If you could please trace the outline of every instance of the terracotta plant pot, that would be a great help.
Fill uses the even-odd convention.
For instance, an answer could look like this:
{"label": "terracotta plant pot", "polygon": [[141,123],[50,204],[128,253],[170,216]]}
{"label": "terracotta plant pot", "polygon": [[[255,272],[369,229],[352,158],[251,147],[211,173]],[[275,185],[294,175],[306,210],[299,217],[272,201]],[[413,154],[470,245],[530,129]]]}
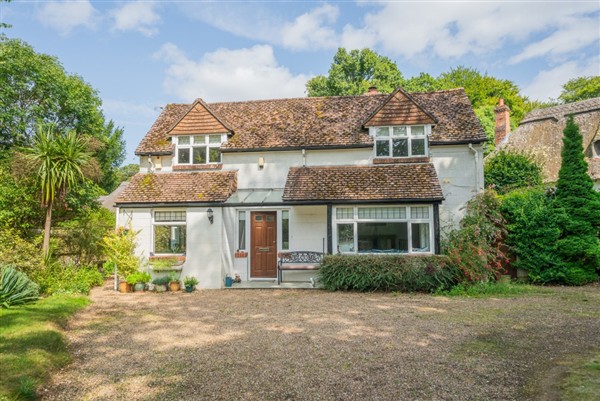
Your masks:
{"label": "terracotta plant pot", "polygon": [[132,292],[133,291],[133,287],[130,283],[129,285],[128,283],[123,281],[119,283],[119,292],[124,293]]}
{"label": "terracotta plant pot", "polygon": [[180,283],[177,281],[173,281],[169,283],[169,287],[170,291],[175,292],[179,291],[180,289]]}

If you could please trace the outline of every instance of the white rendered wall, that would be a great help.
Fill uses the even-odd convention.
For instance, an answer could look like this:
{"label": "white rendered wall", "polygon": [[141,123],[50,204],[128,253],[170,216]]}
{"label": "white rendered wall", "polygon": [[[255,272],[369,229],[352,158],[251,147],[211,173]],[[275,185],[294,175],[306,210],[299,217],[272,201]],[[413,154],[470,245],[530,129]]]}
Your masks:
{"label": "white rendered wall", "polygon": [[152,233],[151,229],[152,225],[152,220],[151,209],[147,208],[141,209],[137,209],[119,208],[117,218],[117,227],[122,227],[130,229],[137,232],[136,239],[136,255],[143,257],[146,262],[152,249]]}
{"label": "white rendered wall", "polygon": [[476,153],[470,150],[467,145],[455,145],[453,146],[434,146],[430,148],[431,159],[436,169],[445,199],[440,208],[440,223],[442,230],[455,226],[459,223],[464,214],[464,207],[469,200],[483,189],[484,180],[483,173],[483,147],[479,145],[473,145]]}
{"label": "white rendered wall", "polygon": [[153,163],[154,167],[154,172],[168,172],[172,171],[172,156],[166,155],[168,156],[151,156],[150,158],[147,156],[140,156],[140,173],[148,173]]}

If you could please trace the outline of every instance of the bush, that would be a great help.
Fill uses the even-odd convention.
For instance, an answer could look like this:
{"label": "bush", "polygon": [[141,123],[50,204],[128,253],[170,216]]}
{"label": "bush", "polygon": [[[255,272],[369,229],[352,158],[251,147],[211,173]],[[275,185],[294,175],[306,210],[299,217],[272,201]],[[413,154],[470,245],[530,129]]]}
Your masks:
{"label": "bush", "polygon": [[126,282],[129,284],[133,285],[139,283],[149,283],[152,279],[150,274],[146,272],[139,272],[139,271],[133,273],[126,277]]}
{"label": "bush", "polygon": [[502,150],[486,158],[484,169],[485,183],[486,187],[490,187],[497,191],[500,195],[518,188],[536,186],[542,184],[542,170],[540,166],[531,155],[521,152]]}
{"label": "bush", "polygon": [[449,233],[443,247],[443,252],[450,257],[453,264],[460,272],[459,281],[465,283],[485,282],[495,280],[504,272],[502,261],[507,259],[501,249],[506,232],[504,219],[500,211],[500,201],[494,190],[487,190],[468,202],[465,215],[460,224],[460,228]]}
{"label": "bush", "polygon": [[118,273],[122,278],[125,278],[139,269],[141,261],[139,257],[135,253],[136,244],[135,239],[137,232],[131,230],[125,229],[121,227],[114,231],[106,235],[103,239],[103,245],[108,261],[116,264]]}
{"label": "bush", "polygon": [[0,307],[7,308],[15,305],[19,305],[35,301],[39,296],[39,287],[24,273],[19,271],[13,266],[8,265],[6,266],[0,267]]}
{"label": "bush", "polygon": [[170,277],[168,276],[162,276],[164,277],[159,277],[155,278],[152,280],[152,284],[157,285],[168,285],[170,281]]}
{"label": "bush", "polygon": [[92,287],[102,285],[104,281],[104,277],[97,267],[84,265],[78,266],[72,263],[63,264],[58,262],[53,262],[45,268],[40,270],[33,278],[40,286],[42,291],[47,294],[70,293],[79,293],[88,294]]}
{"label": "bush", "polygon": [[19,236],[18,231],[6,228],[0,230],[0,264],[9,265],[13,265],[19,270],[31,276],[35,272],[39,270],[43,264],[43,259],[40,251],[41,245],[41,236],[26,240]]}
{"label": "bush", "polygon": [[447,256],[377,255],[326,255],[323,259],[319,273],[320,280],[324,287],[329,290],[386,291],[421,292],[431,292],[441,289],[447,289],[456,283],[456,272]]}

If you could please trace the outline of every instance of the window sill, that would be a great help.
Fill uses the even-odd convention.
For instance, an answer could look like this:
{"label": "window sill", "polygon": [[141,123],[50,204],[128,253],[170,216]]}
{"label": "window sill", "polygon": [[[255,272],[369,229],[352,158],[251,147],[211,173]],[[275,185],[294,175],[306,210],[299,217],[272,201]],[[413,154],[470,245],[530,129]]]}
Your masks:
{"label": "window sill", "polygon": [[191,171],[214,170],[221,170],[224,164],[220,163],[215,163],[213,164],[192,164],[188,165],[184,164],[176,165],[173,166],[173,171]]}
{"label": "window sill", "polygon": [[428,163],[432,160],[427,156],[417,156],[415,157],[377,157],[373,159],[373,164],[392,164],[413,163]]}

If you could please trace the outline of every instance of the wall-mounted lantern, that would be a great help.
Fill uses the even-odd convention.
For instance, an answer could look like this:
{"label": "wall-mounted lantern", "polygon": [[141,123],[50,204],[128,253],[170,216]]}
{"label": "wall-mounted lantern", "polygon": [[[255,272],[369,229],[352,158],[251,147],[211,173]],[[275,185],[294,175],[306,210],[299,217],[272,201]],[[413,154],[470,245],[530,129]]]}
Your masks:
{"label": "wall-mounted lantern", "polygon": [[210,223],[213,224],[214,218],[214,214],[212,209],[210,207],[207,211],[207,216]]}

